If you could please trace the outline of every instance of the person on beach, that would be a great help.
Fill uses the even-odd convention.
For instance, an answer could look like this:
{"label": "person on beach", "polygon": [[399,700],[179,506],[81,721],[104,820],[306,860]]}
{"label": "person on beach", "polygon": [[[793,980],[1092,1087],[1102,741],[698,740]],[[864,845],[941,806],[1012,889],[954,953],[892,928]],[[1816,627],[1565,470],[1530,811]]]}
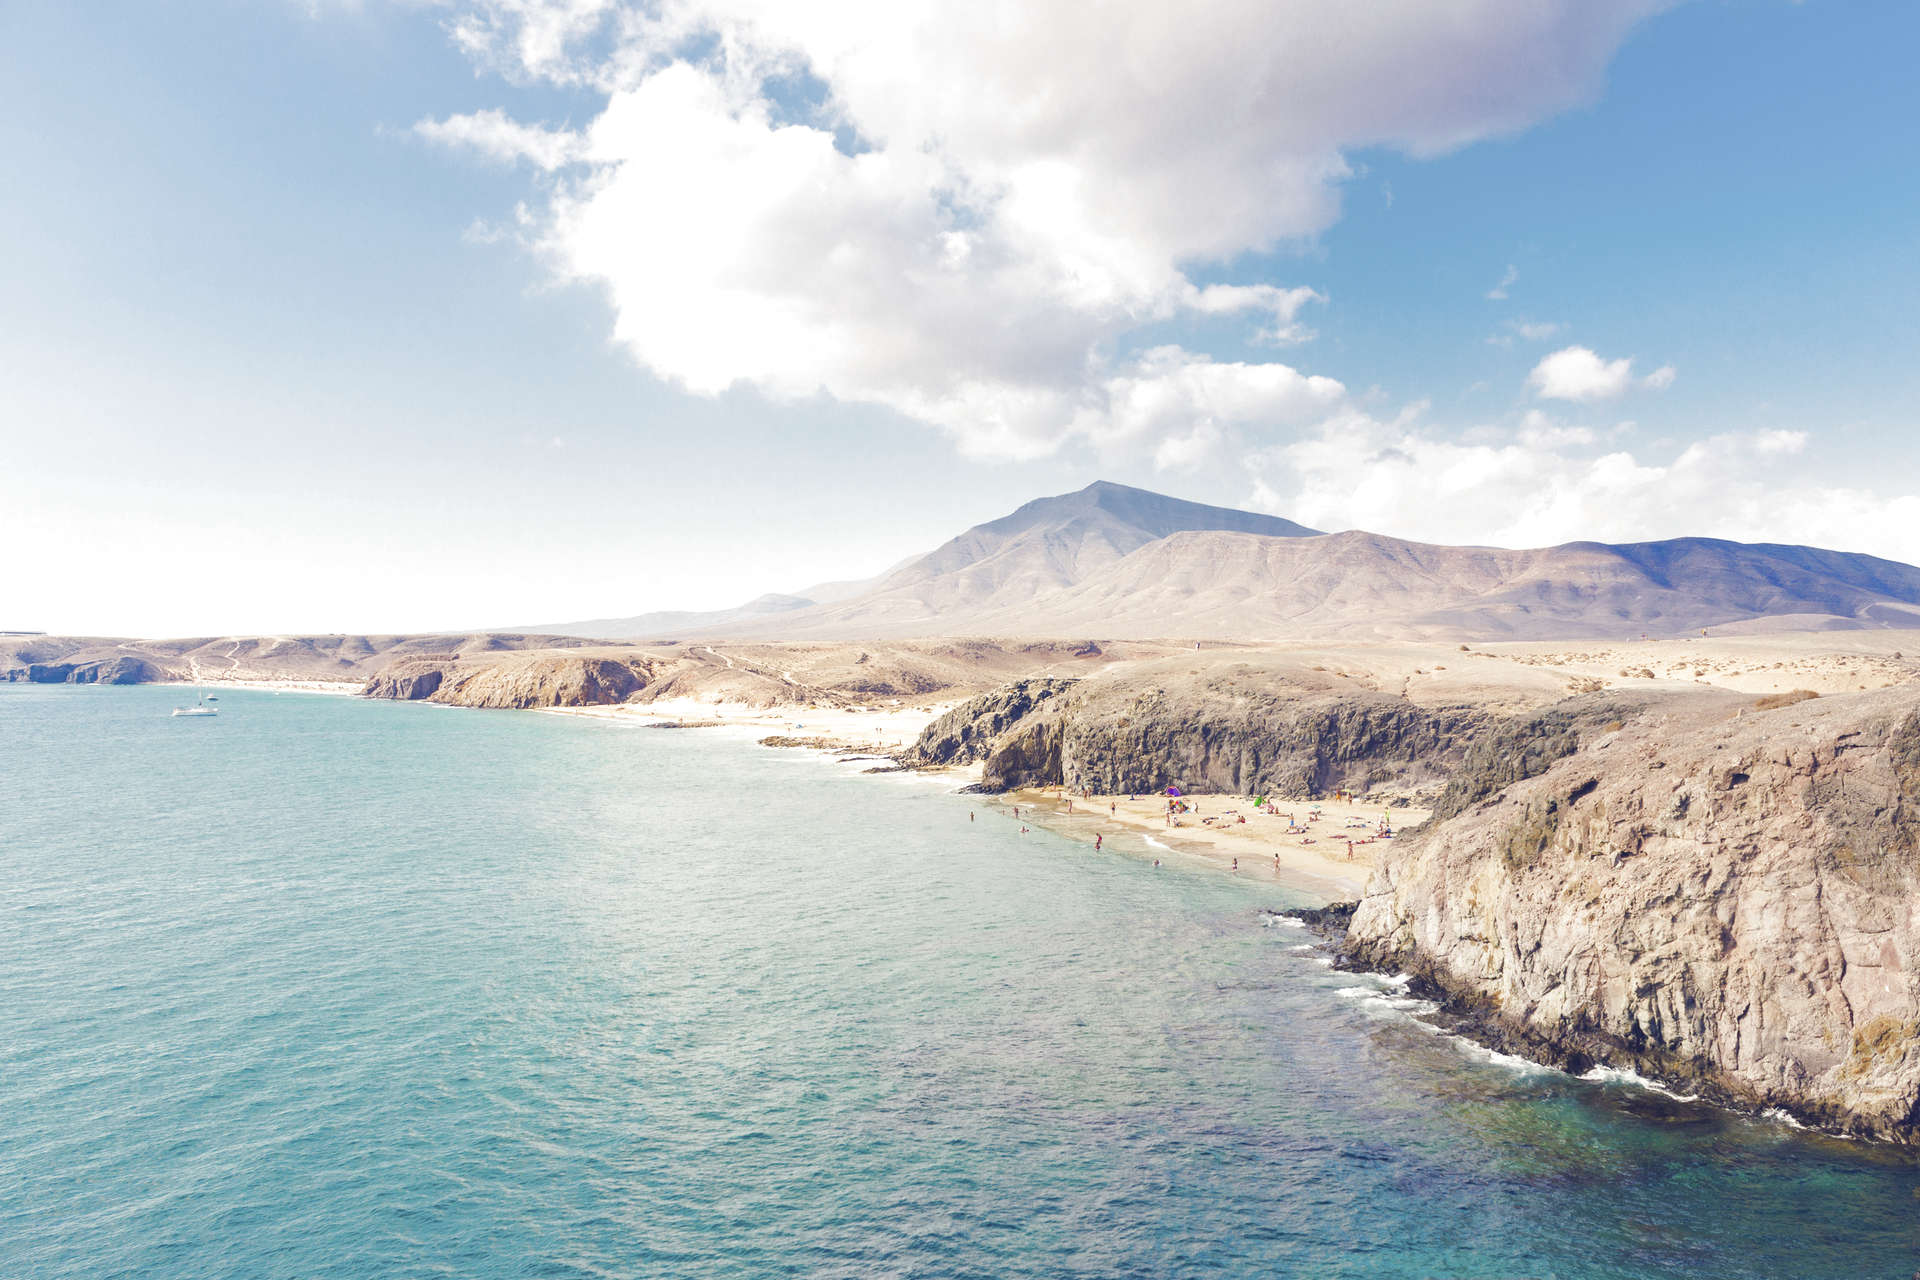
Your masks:
{"label": "person on beach", "polygon": [[1238,868],[1238,860],[1236,856],[1232,862],[1232,870],[1237,872]]}
{"label": "person on beach", "polygon": [[972,822],[975,820],[975,815],[973,811],[970,811],[969,816],[969,821]]}
{"label": "person on beach", "polygon": [[1103,835],[1097,834],[1096,837],[1096,851],[1098,851],[1102,848],[1103,842]]}

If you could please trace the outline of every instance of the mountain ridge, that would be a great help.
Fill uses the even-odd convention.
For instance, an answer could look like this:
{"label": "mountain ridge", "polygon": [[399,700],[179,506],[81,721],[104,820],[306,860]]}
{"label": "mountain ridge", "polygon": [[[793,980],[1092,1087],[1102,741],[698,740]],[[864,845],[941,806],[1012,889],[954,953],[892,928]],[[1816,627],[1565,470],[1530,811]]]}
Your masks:
{"label": "mountain ridge", "polygon": [[[1920,626],[1920,568],[1872,556],[1797,545],[1691,537],[1617,544],[1588,540],[1521,549],[1422,543],[1361,530],[1324,533],[1283,518],[1196,503],[1102,481],[1070,494],[1035,499],[865,583],[851,583],[838,601],[772,596],[717,615],[660,614],[615,621],[624,626],[660,618],[663,635],[719,639],[848,640],[970,635],[1276,641],[1330,638],[1486,640],[1623,637],[1721,628]],[[525,630],[614,638],[585,623]]]}

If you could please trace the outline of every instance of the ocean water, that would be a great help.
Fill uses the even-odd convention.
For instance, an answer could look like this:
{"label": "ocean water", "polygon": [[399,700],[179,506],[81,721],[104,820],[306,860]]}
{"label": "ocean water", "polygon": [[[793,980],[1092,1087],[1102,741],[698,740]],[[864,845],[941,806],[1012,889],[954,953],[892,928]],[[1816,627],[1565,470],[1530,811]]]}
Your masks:
{"label": "ocean water", "polygon": [[231,691],[217,720],[169,719],[178,690],[0,687],[0,1277],[1053,1277],[1057,1276],[1908,1277],[1920,1268],[1920,1172],[1908,1156],[1681,1105],[1630,1084],[1585,1082],[1489,1056],[1422,1026],[1390,984],[1329,971],[1300,930],[1263,924],[1260,909],[1297,900],[1273,880],[1201,867],[1119,838],[1099,854],[1070,830],[1029,832],[987,802],[718,734],[640,730],[574,719]]}

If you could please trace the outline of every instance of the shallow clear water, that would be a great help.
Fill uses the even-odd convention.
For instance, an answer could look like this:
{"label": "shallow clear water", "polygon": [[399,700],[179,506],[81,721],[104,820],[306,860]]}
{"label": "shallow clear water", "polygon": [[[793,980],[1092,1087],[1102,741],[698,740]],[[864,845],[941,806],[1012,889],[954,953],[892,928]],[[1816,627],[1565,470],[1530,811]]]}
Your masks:
{"label": "shallow clear water", "polygon": [[1907,1277],[1920,1265],[1920,1173],[1905,1157],[1669,1104],[1647,1092],[1501,1065],[1391,1008],[1378,982],[1328,971],[1297,930],[1263,926],[1258,908],[1293,900],[1273,881],[1227,875],[1118,840],[1099,853],[1064,832],[1031,832],[976,799],[714,734],[639,730],[561,718],[232,691],[218,720],[169,719],[178,690],[0,687],[0,1277],[1020,1276],[1101,1275]]}

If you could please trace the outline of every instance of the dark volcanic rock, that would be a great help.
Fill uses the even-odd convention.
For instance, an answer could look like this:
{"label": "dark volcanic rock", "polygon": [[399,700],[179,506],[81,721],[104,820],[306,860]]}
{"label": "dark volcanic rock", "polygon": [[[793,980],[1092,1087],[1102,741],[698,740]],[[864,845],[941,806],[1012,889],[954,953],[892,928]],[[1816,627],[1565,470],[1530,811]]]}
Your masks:
{"label": "dark volcanic rock", "polygon": [[143,659],[130,656],[119,656],[91,661],[29,664],[25,669],[25,680],[35,683],[90,683],[124,685],[153,682],[163,678],[163,673],[151,663]]}
{"label": "dark volcanic rock", "polygon": [[447,674],[446,663],[406,659],[393,665],[373,678],[362,691],[362,696],[400,700],[427,700],[438,691]]}
{"label": "dark volcanic rock", "polygon": [[1472,734],[1490,718],[1470,707],[1426,708],[1393,696],[1357,689],[1337,690],[1230,676],[1171,686],[1122,678],[1080,682],[1038,699],[1019,685],[973,701],[930,727],[915,749],[927,761],[984,760],[982,787],[991,791],[1056,784],[1108,794],[1153,791],[1175,784],[1188,791],[1313,796],[1337,788],[1365,791],[1388,784],[1402,787],[1440,782],[1461,761]]}
{"label": "dark volcanic rock", "polygon": [[163,674],[157,667],[143,659],[127,656],[105,660],[97,664],[94,678],[98,683],[120,685],[154,682],[161,679]]}
{"label": "dark volcanic rock", "polygon": [[363,696],[501,709],[515,709],[607,705],[623,702],[645,688],[650,670],[640,656],[600,656],[587,652],[507,652],[474,660],[400,661],[373,678],[363,689]]}
{"label": "dark volcanic rock", "polygon": [[910,763],[920,765],[964,765],[985,758],[1000,735],[1033,712],[1036,707],[1073,687],[1078,681],[1045,677],[1018,681],[969,700],[930,723],[906,757]]}
{"label": "dark volcanic rock", "polygon": [[1435,806],[1435,819],[1453,817],[1518,782],[1543,774],[1554,762],[1578,751],[1583,737],[1616,731],[1648,708],[1652,698],[1593,695],[1571,699],[1537,712],[1513,716],[1492,726],[1472,744]]}
{"label": "dark volcanic rock", "polygon": [[1125,708],[1092,704],[1063,712],[1062,782],[1104,793],[1150,791],[1174,785],[1196,792],[1316,796],[1339,787],[1362,791],[1400,779],[1438,780],[1458,761],[1482,716],[1467,709],[1432,710],[1377,693],[1322,698],[1252,697],[1193,702],[1148,698]]}

